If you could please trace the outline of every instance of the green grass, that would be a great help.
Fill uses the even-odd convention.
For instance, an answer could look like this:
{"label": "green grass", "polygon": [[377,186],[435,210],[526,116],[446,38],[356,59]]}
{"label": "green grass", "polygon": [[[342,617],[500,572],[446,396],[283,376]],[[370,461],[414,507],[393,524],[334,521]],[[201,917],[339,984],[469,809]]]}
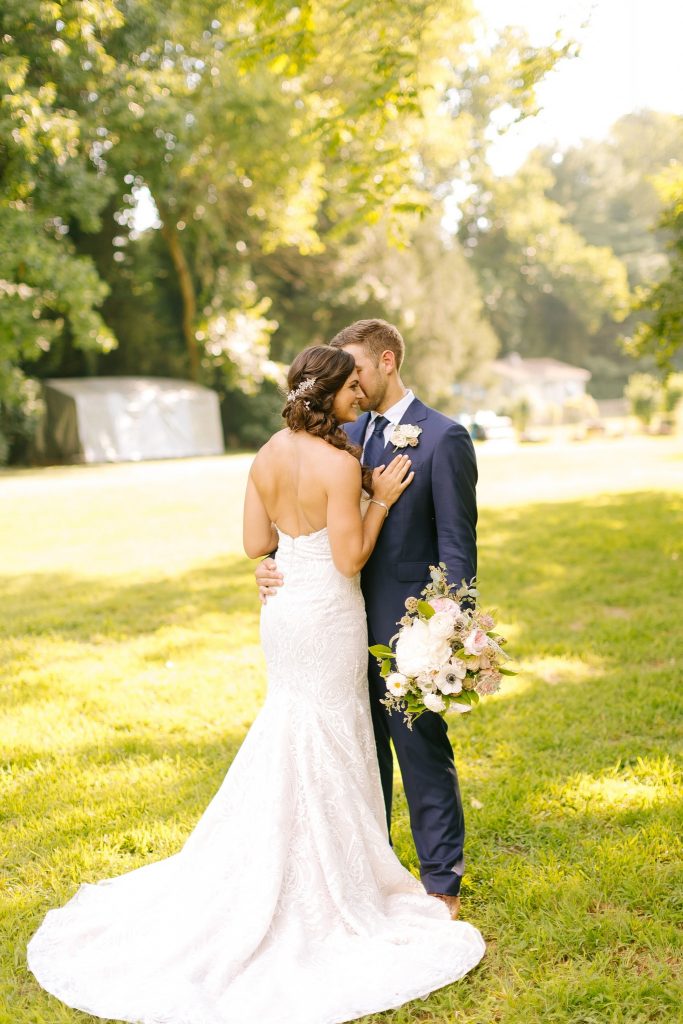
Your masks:
{"label": "green grass", "polygon": [[[489,946],[485,960],[466,980],[398,1010],[365,1019],[376,1024],[440,1021],[473,1024],[634,1024],[680,1020],[681,920],[680,670],[681,666],[680,583],[683,493],[652,492],[484,510],[481,517],[480,574],[486,603],[496,606],[522,670],[504,692],[450,725],[468,821],[468,869],[463,888],[463,916],[480,928]],[[166,479],[160,471],[44,471],[0,480],[7,491],[0,513],[0,732],[3,836],[0,998],[0,1024],[64,1024],[93,1020],[45,995],[25,968],[25,945],[47,910],[69,898],[80,883],[116,874],[176,851],[216,790],[264,696],[264,677],[250,564],[236,551],[243,461],[186,462],[187,488],[176,487],[182,463]],[[416,865],[401,789],[397,789],[396,851],[413,871]]]}

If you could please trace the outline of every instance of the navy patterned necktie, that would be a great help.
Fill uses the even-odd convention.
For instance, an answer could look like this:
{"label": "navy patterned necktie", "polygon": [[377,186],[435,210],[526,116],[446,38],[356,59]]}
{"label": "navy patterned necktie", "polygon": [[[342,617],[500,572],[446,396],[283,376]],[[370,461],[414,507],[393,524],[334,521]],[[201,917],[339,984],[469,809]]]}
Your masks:
{"label": "navy patterned necktie", "polygon": [[376,467],[382,463],[383,455],[385,447],[384,432],[389,420],[382,415],[378,415],[374,422],[374,430],[366,444],[363,459],[363,464],[372,468]]}

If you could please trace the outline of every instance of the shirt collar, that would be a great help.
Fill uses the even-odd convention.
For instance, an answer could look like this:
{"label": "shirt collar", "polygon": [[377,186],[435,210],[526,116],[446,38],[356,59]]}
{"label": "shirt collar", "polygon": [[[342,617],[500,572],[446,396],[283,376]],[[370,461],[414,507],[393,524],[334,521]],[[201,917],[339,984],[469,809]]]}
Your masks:
{"label": "shirt collar", "polygon": [[[413,391],[408,389],[406,393],[392,406],[381,414],[394,426],[398,425],[410,405],[413,401],[415,397]],[[379,414],[375,411],[371,411],[371,417],[370,422],[372,425]]]}

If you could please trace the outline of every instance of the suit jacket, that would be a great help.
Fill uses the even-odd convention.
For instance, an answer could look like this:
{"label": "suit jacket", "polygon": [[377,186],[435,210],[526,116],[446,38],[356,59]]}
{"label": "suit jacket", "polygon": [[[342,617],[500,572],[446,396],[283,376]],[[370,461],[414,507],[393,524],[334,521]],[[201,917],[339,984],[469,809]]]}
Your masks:
{"label": "suit jacket", "polygon": [[[387,643],[396,631],[398,621],[404,613],[404,599],[410,595],[417,596],[429,581],[429,566],[445,562],[450,582],[458,584],[464,579],[469,582],[477,570],[476,531],[477,517],[476,494],[477,470],[474,448],[468,432],[461,426],[415,398],[400,421],[422,427],[417,447],[408,447],[400,451],[411,458],[414,480],[391,509],[373,552],[361,573],[361,584],[367,609],[370,643]],[[362,446],[370,417],[368,412],[346,427],[350,440]],[[394,456],[394,447],[390,442],[385,448],[383,461],[387,465]]]}

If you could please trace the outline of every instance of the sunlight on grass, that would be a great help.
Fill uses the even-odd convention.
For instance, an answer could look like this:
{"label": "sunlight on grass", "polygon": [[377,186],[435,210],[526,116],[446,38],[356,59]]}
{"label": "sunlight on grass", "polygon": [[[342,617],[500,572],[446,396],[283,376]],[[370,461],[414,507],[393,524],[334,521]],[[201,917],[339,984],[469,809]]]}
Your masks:
{"label": "sunlight on grass", "polygon": [[638,758],[635,765],[617,766],[596,774],[580,773],[573,776],[562,785],[553,786],[547,796],[537,801],[533,810],[566,813],[597,813],[622,812],[628,809],[647,809],[662,803],[680,801],[680,775],[669,757],[659,759]]}
{"label": "sunlight on grass", "polygon": [[[683,494],[658,492],[482,509],[480,576],[483,603],[494,608],[520,675],[506,678],[502,694],[449,721],[468,824],[467,869],[463,885],[463,916],[482,930],[489,948],[482,966],[462,982],[394,1011],[367,1018],[367,1024],[670,1024],[679,1006],[681,854],[677,716],[680,705],[680,573],[676,555],[683,532]],[[0,871],[0,917],[5,937],[0,968],[0,1024],[74,1024],[94,1018],[66,1009],[39,990],[25,968],[24,945],[46,911],[71,897],[80,883],[114,875],[178,851],[216,790],[263,701],[265,684],[252,565],[238,551],[241,485],[249,459],[13,474],[0,514],[0,589],[5,600],[0,625],[0,785],[5,843]],[[397,777],[393,837],[396,851],[410,871],[418,872],[404,795]],[[506,456],[503,471],[518,480],[521,466]],[[578,477],[566,483],[578,493]]]}
{"label": "sunlight on grass", "polygon": [[564,683],[577,683],[588,682],[601,676],[605,668],[603,659],[587,654],[581,658],[574,656],[549,656],[525,659],[524,663],[520,670],[524,676],[534,678],[553,686]]}

